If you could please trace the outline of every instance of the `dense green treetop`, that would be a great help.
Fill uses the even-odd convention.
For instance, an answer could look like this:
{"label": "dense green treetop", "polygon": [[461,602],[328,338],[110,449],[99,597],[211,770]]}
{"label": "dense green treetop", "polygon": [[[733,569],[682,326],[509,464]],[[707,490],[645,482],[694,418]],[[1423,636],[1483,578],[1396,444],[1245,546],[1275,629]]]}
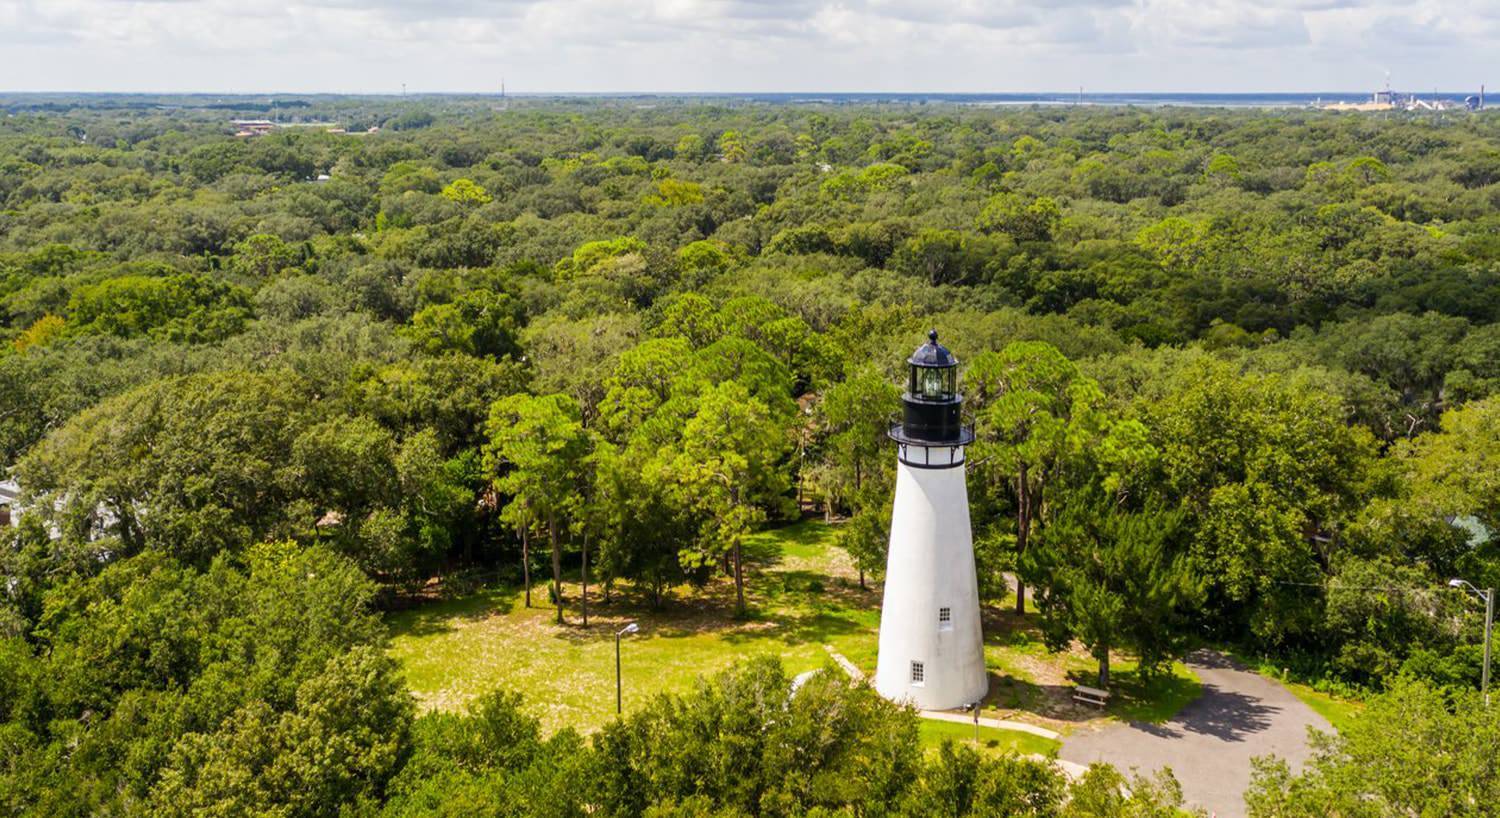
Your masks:
{"label": "dense green treetop", "polygon": [[[456,814],[597,814],[708,815],[917,813],[1070,815],[1169,814],[1181,800],[1172,783],[1097,769],[1071,785],[1032,763],[949,750],[936,768],[915,752],[907,715],[830,676],[791,692],[779,669],[755,665],[648,708],[595,737],[541,737],[513,698],[496,694],[465,715],[415,717],[383,651],[373,610],[464,587],[474,576],[528,578],[549,561],[557,613],[590,597],[563,600],[561,577],[588,562],[596,593],[629,583],[665,607],[679,583],[745,577],[740,545],[753,529],[821,512],[865,576],[882,571],[895,458],[884,437],[910,352],[934,326],[962,361],[966,410],[980,437],[967,454],[981,593],[998,603],[1017,579],[1054,648],[1083,644],[1107,675],[1112,650],[1156,672],[1194,639],[1236,642],[1322,683],[1373,692],[1402,679],[1380,714],[1424,726],[1462,772],[1473,748],[1454,742],[1458,705],[1478,681],[1478,616],[1443,588],[1449,576],[1500,585],[1500,454],[1500,119],[1444,113],[1373,117],[1312,111],[770,104],[740,100],[516,100],[500,111],[485,97],[250,99],[0,98],[0,472],[21,484],[24,512],[0,539],[0,810],[38,814]],[[1260,796],[1272,815],[1444,803],[1416,781],[1372,788],[1354,773],[1386,751],[1358,735],[1325,747],[1305,778],[1267,769]],[[240,115],[299,125],[239,139],[228,120]]]}

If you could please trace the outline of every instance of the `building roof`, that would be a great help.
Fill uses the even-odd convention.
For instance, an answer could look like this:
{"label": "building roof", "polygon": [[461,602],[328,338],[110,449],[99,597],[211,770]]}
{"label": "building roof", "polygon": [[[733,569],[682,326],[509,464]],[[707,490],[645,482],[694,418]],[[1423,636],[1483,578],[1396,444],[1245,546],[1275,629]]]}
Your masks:
{"label": "building roof", "polygon": [[929,341],[918,348],[908,360],[909,364],[925,367],[950,367],[958,365],[958,361],[947,348],[938,343],[938,332],[934,329],[928,333]]}

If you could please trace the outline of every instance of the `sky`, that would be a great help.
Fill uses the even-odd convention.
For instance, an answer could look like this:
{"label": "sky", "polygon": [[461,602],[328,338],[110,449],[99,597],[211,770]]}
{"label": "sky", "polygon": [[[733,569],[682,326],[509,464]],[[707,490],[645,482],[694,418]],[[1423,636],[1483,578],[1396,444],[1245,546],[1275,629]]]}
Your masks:
{"label": "sky", "polygon": [[495,92],[503,79],[509,92],[747,92],[792,91],[959,92],[1142,92],[1367,91],[1386,83],[1406,91],[1466,91],[1485,81],[1500,88],[1500,0],[993,0],[280,0],[0,0],[0,91],[400,93],[403,83],[410,92]]}

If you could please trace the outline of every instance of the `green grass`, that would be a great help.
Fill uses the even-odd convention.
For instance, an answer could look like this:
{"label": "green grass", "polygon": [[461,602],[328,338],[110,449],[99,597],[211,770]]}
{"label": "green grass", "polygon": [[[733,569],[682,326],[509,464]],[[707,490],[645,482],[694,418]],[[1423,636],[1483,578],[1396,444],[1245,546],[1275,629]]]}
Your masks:
{"label": "green grass", "polygon": [[1018,615],[1007,609],[1000,613],[992,613],[986,625],[986,664],[993,680],[986,707],[1032,712],[1071,722],[1091,714],[1115,716],[1127,720],[1160,723],[1170,718],[1201,694],[1202,685],[1194,673],[1181,662],[1173,662],[1167,673],[1147,681],[1140,678],[1135,660],[1124,656],[1112,655],[1110,690],[1112,694],[1110,706],[1102,712],[1074,705],[1071,689],[1076,685],[1097,686],[1097,660],[1080,652],[1052,653],[1041,638],[1036,612]]}
{"label": "green grass", "polygon": [[[543,580],[533,586],[533,608],[525,608],[518,586],[493,587],[458,599],[435,602],[388,616],[393,652],[403,668],[407,684],[425,707],[453,710],[494,688],[519,691],[548,732],[567,726],[590,732],[613,716],[615,707],[615,632],[628,622],[639,622],[640,631],[622,642],[622,674],[625,709],[632,709],[659,692],[688,692],[699,676],[710,675],[746,657],[770,653],[780,658],[789,675],[830,664],[827,646],[872,675],[877,658],[880,592],[878,582],[860,590],[849,556],[832,544],[834,528],[815,520],[755,534],[745,543],[748,616],[734,618],[733,582],[721,576],[704,589],[672,588],[661,611],[652,611],[644,594],[623,583],[607,606],[597,585],[590,588],[590,626],[581,626],[578,583],[565,583],[567,625],[556,625]],[[985,654],[993,685],[986,715],[1009,717],[1005,711],[1024,711],[1074,722],[1103,716],[1071,705],[1070,685],[1092,676],[1093,664],[1085,655],[1048,653],[1031,614],[1021,617],[999,609],[987,613]],[[1148,688],[1132,683],[1134,664],[1117,659],[1115,715],[1145,720],[1165,719],[1198,693],[1195,679],[1179,664],[1171,677]]]}
{"label": "green grass", "polygon": [[830,551],[834,529],[830,526],[814,520],[805,520],[789,526],[762,531],[746,537],[742,545],[743,552],[752,558],[779,559],[785,562],[800,561],[827,567],[834,554]]}
{"label": "green grass", "polygon": [[1286,687],[1305,704],[1329,721],[1335,730],[1342,731],[1351,719],[1363,709],[1362,703],[1336,697],[1316,690],[1304,684],[1283,682]]}
{"label": "green grass", "polygon": [[[982,726],[979,733],[980,748],[993,752],[1014,752],[1022,754],[1051,755],[1057,752],[1061,746],[1060,742],[1029,733]],[[957,743],[972,744],[975,736],[974,725],[928,719],[922,719],[920,723],[920,737],[924,746],[930,749],[938,746],[945,740],[950,739]]]}
{"label": "green grass", "polygon": [[1364,704],[1356,699],[1346,698],[1321,691],[1302,681],[1295,681],[1298,677],[1263,657],[1258,658],[1230,647],[1219,648],[1264,677],[1282,684],[1300,700],[1328,721],[1335,730],[1342,731],[1352,718],[1363,709]]}
{"label": "green grass", "polygon": [[[1203,685],[1193,671],[1180,662],[1173,662],[1167,673],[1157,675],[1147,680],[1138,674],[1134,661],[1118,661],[1111,669],[1111,701],[1107,711],[1126,720],[1158,724],[1166,721],[1178,713],[1181,709],[1201,695]],[[1085,679],[1081,683],[1092,686],[1092,682]]]}
{"label": "green grass", "polygon": [[779,655],[789,675],[829,664],[825,643],[866,669],[873,669],[878,637],[878,591],[860,591],[854,581],[837,575],[841,553],[831,547],[829,527],[806,523],[755,536],[753,546],[762,565],[748,573],[749,616],[733,619],[732,583],[720,582],[701,592],[677,587],[662,612],[652,612],[642,596],[618,594],[611,605],[602,605],[599,588],[591,588],[590,625],[581,627],[577,583],[565,586],[568,625],[556,626],[544,585],[533,586],[533,608],[524,608],[519,587],[493,588],[462,599],[434,603],[390,616],[393,655],[401,662],[408,685],[425,706],[454,710],[484,691],[499,688],[521,691],[548,731],[568,726],[590,731],[613,715],[615,706],[615,632],[627,622],[638,621],[641,632],[622,640],[622,677],[626,709],[659,692],[686,692],[698,677],[726,668],[739,659],[760,654]]}

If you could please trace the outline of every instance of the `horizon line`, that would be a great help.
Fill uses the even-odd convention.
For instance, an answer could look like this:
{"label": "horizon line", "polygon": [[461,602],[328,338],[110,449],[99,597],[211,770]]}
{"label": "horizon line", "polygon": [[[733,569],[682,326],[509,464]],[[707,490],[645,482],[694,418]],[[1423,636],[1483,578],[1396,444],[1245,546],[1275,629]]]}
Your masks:
{"label": "horizon line", "polygon": [[[1092,90],[1083,88],[1028,91],[856,90],[585,90],[485,91],[466,90],[347,91],[329,90],[285,90],[263,91],[223,90],[38,90],[0,89],[0,95],[15,96],[71,95],[80,96],[202,96],[257,97],[288,96],[389,97],[397,98],[421,96],[480,97],[625,97],[656,96],[668,97],[821,96],[1060,96],[1071,97],[1140,95],[1145,96],[1293,96],[1370,94],[1381,89],[1253,90]],[[1470,89],[1391,89],[1407,95],[1469,93],[1482,88],[1482,84]]]}

